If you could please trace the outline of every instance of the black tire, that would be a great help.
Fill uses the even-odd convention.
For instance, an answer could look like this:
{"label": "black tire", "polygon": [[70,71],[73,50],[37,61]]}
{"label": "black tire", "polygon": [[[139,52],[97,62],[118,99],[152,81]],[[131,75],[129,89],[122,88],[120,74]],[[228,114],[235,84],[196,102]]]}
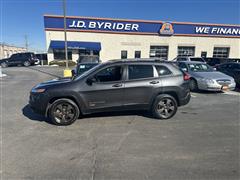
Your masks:
{"label": "black tire", "polygon": [[189,85],[190,89],[190,91],[198,91],[199,90],[198,87],[197,81],[194,79],[190,79]]}
{"label": "black tire", "polygon": [[2,68],[4,68],[8,67],[8,64],[5,62],[4,62],[0,64]]}
{"label": "black tire", "polygon": [[153,104],[152,109],[152,113],[155,118],[160,119],[168,119],[172,117],[176,114],[178,107],[176,99],[172,96],[167,94],[164,94],[157,96]]}
{"label": "black tire", "polygon": [[53,103],[50,108],[49,112],[49,116],[53,124],[62,126],[65,125],[70,125],[76,121],[80,114],[80,111],[78,107],[75,102],[69,99],[68,99],[62,98],[64,99],[59,99],[53,102]]}
{"label": "black tire", "polygon": [[24,61],[23,64],[26,68],[27,67],[31,65],[32,64],[28,61]]}

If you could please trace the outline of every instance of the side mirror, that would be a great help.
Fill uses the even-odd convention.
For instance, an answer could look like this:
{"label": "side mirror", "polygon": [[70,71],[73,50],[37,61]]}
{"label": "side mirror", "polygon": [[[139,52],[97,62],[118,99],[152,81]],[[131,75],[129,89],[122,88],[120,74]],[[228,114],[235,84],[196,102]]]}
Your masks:
{"label": "side mirror", "polygon": [[187,72],[187,68],[180,68],[185,72]]}
{"label": "side mirror", "polygon": [[71,70],[72,76],[73,78],[76,74],[76,72],[73,68],[73,70]]}
{"label": "side mirror", "polygon": [[86,83],[91,86],[93,83],[97,82],[96,78],[95,77],[91,77],[87,79]]}

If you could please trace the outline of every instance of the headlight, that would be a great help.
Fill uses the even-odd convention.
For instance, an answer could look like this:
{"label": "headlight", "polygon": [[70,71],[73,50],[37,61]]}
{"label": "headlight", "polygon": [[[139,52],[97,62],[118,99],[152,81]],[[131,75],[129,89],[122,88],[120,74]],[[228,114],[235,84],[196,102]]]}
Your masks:
{"label": "headlight", "polygon": [[46,89],[36,89],[34,88],[30,91],[33,93],[41,93],[45,92]]}
{"label": "headlight", "polygon": [[200,80],[208,84],[214,84],[214,81],[211,79],[204,78]]}

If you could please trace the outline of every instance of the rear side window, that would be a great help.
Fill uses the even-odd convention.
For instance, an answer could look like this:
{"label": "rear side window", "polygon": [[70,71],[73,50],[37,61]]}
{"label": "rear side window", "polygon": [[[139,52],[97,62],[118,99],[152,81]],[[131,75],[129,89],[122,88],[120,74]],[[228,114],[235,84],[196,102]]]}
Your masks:
{"label": "rear side window", "polygon": [[205,61],[201,58],[190,58],[191,62],[192,61],[204,62]]}
{"label": "rear side window", "polygon": [[155,66],[158,74],[160,76],[169,75],[173,73],[166,67],[164,66]]}
{"label": "rear side window", "polygon": [[129,80],[136,79],[150,78],[154,76],[153,70],[153,66],[151,65],[129,65],[128,68],[128,78]]}

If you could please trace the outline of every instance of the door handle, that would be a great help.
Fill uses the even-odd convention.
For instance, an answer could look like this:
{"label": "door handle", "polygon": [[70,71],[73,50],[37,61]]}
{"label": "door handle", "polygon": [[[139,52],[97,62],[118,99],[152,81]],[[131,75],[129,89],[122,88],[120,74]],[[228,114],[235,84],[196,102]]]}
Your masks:
{"label": "door handle", "polygon": [[111,87],[122,87],[122,84],[115,84]]}
{"label": "door handle", "polygon": [[151,81],[150,84],[158,84],[160,82],[158,81]]}

